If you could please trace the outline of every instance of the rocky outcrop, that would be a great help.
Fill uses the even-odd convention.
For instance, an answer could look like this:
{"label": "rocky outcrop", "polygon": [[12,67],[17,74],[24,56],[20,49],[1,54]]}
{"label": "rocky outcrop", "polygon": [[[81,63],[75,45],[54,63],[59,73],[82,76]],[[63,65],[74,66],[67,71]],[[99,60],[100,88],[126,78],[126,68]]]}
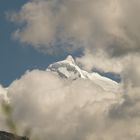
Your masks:
{"label": "rocky outcrop", "polygon": [[18,136],[8,132],[2,131],[0,131],[0,140],[30,140],[26,137]]}

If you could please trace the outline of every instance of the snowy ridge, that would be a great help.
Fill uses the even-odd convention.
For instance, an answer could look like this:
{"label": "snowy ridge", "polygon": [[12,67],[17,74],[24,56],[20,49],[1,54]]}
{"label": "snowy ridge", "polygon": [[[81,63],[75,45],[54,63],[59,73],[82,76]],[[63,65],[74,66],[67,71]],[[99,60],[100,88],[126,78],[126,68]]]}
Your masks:
{"label": "snowy ridge", "polygon": [[[97,73],[93,72],[94,73],[90,73],[81,69],[76,63],[72,56],[69,55],[65,60],[56,62],[50,65],[49,66],[46,71],[48,71],[54,73],[58,75],[62,78],[68,79],[70,80],[83,79],[92,81],[93,83],[102,88],[106,91],[108,92],[109,91],[118,92],[119,86],[120,85],[116,82],[108,78],[102,76]],[[7,96],[8,88],[4,88],[4,87],[0,85],[0,102],[4,100],[4,101],[9,102],[9,100]]]}
{"label": "snowy ridge", "polygon": [[74,80],[78,78],[86,78],[83,74],[82,70],[77,66],[73,58],[71,58],[73,57],[69,55],[65,60],[54,63],[50,65],[49,66],[47,69],[47,71],[55,72],[55,73],[59,74],[60,77],[64,78],[68,78]]}
{"label": "snowy ridge", "polygon": [[75,80],[79,78],[88,79],[92,81],[96,84],[107,90],[115,90],[117,89],[119,84],[116,82],[106,77],[102,76],[97,73],[93,72],[94,73],[90,73],[79,68],[79,67],[74,60],[72,56],[69,55],[65,60],[56,62],[48,66],[47,71],[53,72],[57,74],[62,78],[66,78],[68,79]]}

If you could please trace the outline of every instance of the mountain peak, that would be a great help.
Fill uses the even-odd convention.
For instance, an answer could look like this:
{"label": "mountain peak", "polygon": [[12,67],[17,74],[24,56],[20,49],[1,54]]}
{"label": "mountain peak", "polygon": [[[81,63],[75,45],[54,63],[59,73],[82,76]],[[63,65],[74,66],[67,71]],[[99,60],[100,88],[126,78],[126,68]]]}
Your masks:
{"label": "mountain peak", "polygon": [[65,60],[71,63],[75,63],[75,62],[74,58],[70,55],[68,55]]}
{"label": "mountain peak", "polygon": [[97,73],[93,72],[94,73],[88,73],[88,72],[83,70],[77,65],[76,65],[75,61],[71,55],[68,55],[64,60],[56,62],[48,66],[47,71],[53,72],[58,74],[60,77],[73,80],[80,79],[78,78],[88,79],[94,82],[100,86],[109,90],[113,88],[117,88],[119,86],[117,86],[118,84],[114,81],[113,81],[110,79],[102,76]]}

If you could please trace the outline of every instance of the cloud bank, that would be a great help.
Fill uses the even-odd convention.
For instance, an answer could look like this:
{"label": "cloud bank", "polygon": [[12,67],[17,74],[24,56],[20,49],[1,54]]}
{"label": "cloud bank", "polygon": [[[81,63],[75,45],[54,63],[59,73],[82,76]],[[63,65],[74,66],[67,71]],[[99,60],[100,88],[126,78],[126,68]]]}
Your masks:
{"label": "cloud bank", "polygon": [[6,87],[5,89],[1,84],[0,87],[0,130],[8,130],[8,129],[5,122],[5,115],[3,113],[3,109],[2,105],[4,101],[8,102],[7,91]]}
{"label": "cloud bank", "polygon": [[[127,0],[122,1],[120,0],[104,0],[106,1],[96,0],[51,0],[53,1],[45,0],[31,0],[22,6],[21,10],[17,13],[13,14],[12,19],[21,24],[21,28],[18,28],[14,35],[18,39],[22,42],[30,44],[37,48],[49,49],[55,45],[53,43],[58,41],[65,42],[72,42],[76,43],[77,42],[82,44],[85,48],[89,47],[94,48],[100,47],[109,48],[110,53],[114,53],[116,55],[121,55],[121,53],[126,53],[126,52],[139,50],[139,32],[140,22],[138,16],[139,11],[140,7],[140,3],[136,0],[130,2]],[[76,44],[74,47],[69,49],[75,49],[75,47],[82,47]],[[69,50],[67,46],[63,46],[65,50]]]}
{"label": "cloud bank", "polygon": [[[140,35],[139,37],[140,22],[138,14],[140,11],[140,2],[137,0],[130,1],[128,0],[120,1],[122,0],[97,0],[45,0],[30,0],[24,4],[18,12],[15,12],[9,16],[11,20],[19,24],[17,30],[13,33],[13,37],[23,43],[28,44],[39,50],[49,53],[60,53],[62,49],[70,53],[76,50],[82,49],[83,53],[78,60],[86,69],[92,70],[95,64],[97,68],[101,69],[104,71],[111,71],[119,73],[123,70],[123,63],[127,62],[129,56],[133,55],[139,55],[140,49],[139,45]],[[98,61],[85,64],[84,62],[90,59],[92,54],[93,59]],[[104,58],[106,64],[102,65],[101,63]],[[115,70],[115,65],[117,67]]]}
{"label": "cloud bank", "polygon": [[[89,80],[79,79],[74,81],[70,81],[65,79],[61,79],[56,75],[50,72],[38,70],[29,71],[24,74],[20,79],[16,80],[9,86],[8,91],[8,96],[10,100],[10,104],[13,109],[13,116],[12,116],[18,127],[18,131],[23,134],[27,130],[31,130],[31,138],[38,138],[41,140],[47,139],[60,140],[66,139],[71,140],[75,140],[79,139],[88,140],[94,139],[95,140],[117,140],[115,139],[124,140],[136,140],[140,138],[140,132],[139,134],[140,124],[139,126],[140,118],[140,113],[139,115],[140,108],[139,104],[140,76],[140,68],[138,67],[133,71],[132,69],[128,69],[128,71],[124,71],[123,83],[121,83],[120,88],[122,88],[115,91],[108,91],[99,86],[98,84]],[[135,61],[130,63],[135,65]]]}
{"label": "cloud bank", "polygon": [[63,43],[74,44],[66,47],[65,45],[61,46],[64,49],[68,51],[72,49],[73,50],[77,49],[82,46],[83,47],[101,47],[107,43],[111,39],[116,36],[122,37],[123,36],[118,25],[118,21],[121,14],[121,10],[119,6],[119,2],[116,1],[106,0],[104,2],[95,0],[86,0],[88,1],[80,0],[51,0],[53,1],[43,0],[39,1],[31,0],[24,5],[21,9],[19,13],[15,13],[11,18],[22,24],[22,28],[18,28],[14,34],[14,37],[18,39],[22,42],[27,43],[32,45],[36,48],[45,49],[48,51],[52,47],[55,52],[54,44],[59,42]]}
{"label": "cloud bank", "polygon": [[8,100],[7,95],[7,88],[4,88],[1,84],[0,86],[0,102],[4,101],[5,99],[7,101]]}
{"label": "cloud bank", "polygon": [[33,136],[37,136],[41,139],[70,139],[90,139],[86,137],[92,134],[96,128],[96,123],[103,117],[101,114],[106,113],[110,105],[119,101],[119,94],[116,90],[116,95],[110,91],[106,91],[101,87],[95,83],[94,83],[89,80],[80,79],[75,81],[68,81],[60,79],[57,75],[44,71],[34,70],[34,71],[26,73],[22,78],[18,80],[13,82],[10,86],[8,90],[8,94],[10,99],[10,103],[13,109],[13,117],[17,124],[22,128],[19,128],[23,130],[27,128],[31,128]]}

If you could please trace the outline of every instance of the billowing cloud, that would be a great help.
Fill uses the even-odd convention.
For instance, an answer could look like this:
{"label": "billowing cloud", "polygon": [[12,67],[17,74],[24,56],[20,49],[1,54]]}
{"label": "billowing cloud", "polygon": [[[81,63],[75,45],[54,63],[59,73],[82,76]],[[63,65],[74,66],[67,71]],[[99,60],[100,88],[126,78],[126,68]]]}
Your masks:
{"label": "billowing cloud", "polygon": [[[19,27],[17,29],[13,34],[13,37],[23,43],[27,43],[40,50],[50,53],[54,52],[58,52],[62,49],[69,52],[79,49],[83,49],[83,57],[79,58],[79,62],[87,68],[89,68],[89,64],[85,65],[84,61],[88,60],[92,57],[94,60],[94,63],[90,63],[91,67],[96,67],[92,65],[102,61],[104,58],[105,62],[102,66],[98,66],[98,68],[105,68],[104,71],[112,70],[115,72],[119,72],[123,69],[122,67],[125,60],[128,59],[128,54],[133,55],[140,52],[139,42],[140,38],[139,33],[140,25],[140,21],[138,15],[140,8],[140,1],[136,0],[129,2],[129,0],[123,0],[125,1],[117,0],[97,0],[46,0],[30,0],[22,6],[18,12],[13,13],[10,17],[14,22],[19,23]],[[112,69],[111,68],[111,64],[115,64]],[[115,69],[115,65],[118,67]]]}
{"label": "billowing cloud", "polygon": [[101,47],[113,39],[114,36],[117,36],[121,38],[124,36],[122,32],[118,26],[118,21],[120,17],[122,11],[120,7],[119,2],[115,1],[107,0],[103,1],[89,0],[86,1],[82,0],[54,0],[50,1],[46,0],[37,1],[33,0],[26,3],[21,9],[18,13],[13,14],[12,19],[23,25],[15,31],[14,37],[18,39],[22,42],[30,44],[36,48],[45,49],[48,51],[52,48],[54,52],[57,47],[56,43],[60,43],[74,44],[72,45],[63,46],[65,50],[77,49],[82,46],[85,47],[97,47],[101,46]]}
{"label": "billowing cloud", "polygon": [[89,80],[81,79],[75,81],[63,80],[51,73],[45,71],[36,70],[26,73],[22,78],[13,82],[8,89],[8,93],[10,100],[11,107],[13,108],[13,117],[18,125],[24,130],[23,128],[31,128],[33,134],[43,138],[40,139],[61,139],[61,140],[66,138],[70,140],[71,139],[87,139],[86,137],[92,134],[96,130],[96,126],[98,122],[97,120],[101,118],[100,114],[107,112],[108,108],[110,105],[119,101],[119,93],[116,91],[113,92],[105,90],[97,84]]}
{"label": "billowing cloud", "polygon": [[[85,50],[84,55],[76,58],[77,63],[79,63],[79,65],[82,65],[84,69],[89,70],[87,71],[91,71],[97,68],[97,69],[105,72],[109,72],[120,73],[118,74],[122,75],[124,74],[123,71],[127,71],[129,67],[131,68],[135,71],[135,67],[137,67],[139,64],[140,57],[139,53],[129,53],[126,55],[124,55],[120,57],[112,57],[107,54],[109,53],[107,53],[103,50],[101,49],[99,49],[94,52],[88,51],[90,50]],[[132,67],[131,63],[134,58],[135,62],[135,66],[133,68]],[[127,68],[126,66],[127,64]]]}
{"label": "billowing cloud", "polygon": [[[139,86],[139,66],[134,73],[132,72],[131,76],[128,76],[132,70],[124,71],[124,79],[120,86],[123,90],[108,91],[99,86],[96,82],[84,79],[78,79],[73,81],[64,79],[61,79],[56,75],[50,72],[38,70],[34,70],[30,72],[25,73],[19,80],[15,80],[8,88],[8,96],[10,99],[10,104],[13,110],[13,118],[17,125],[19,133],[24,133],[24,131],[29,130],[32,132],[32,137],[38,138],[42,140],[47,139],[62,140],[67,138],[69,140],[76,139],[90,140],[92,139],[97,140],[101,139],[108,140],[115,140],[119,138],[119,140],[126,140],[139,139],[140,135],[138,129],[139,131],[139,115]],[[135,83],[134,84],[133,80],[138,82]],[[130,85],[126,82],[129,81]],[[134,64],[136,60],[132,62]]]}
{"label": "billowing cloud", "polygon": [[[97,48],[102,47],[105,49],[109,49],[110,54],[118,55],[132,51],[139,51],[139,33],[140,21],[138,15],[140,7],[140,3],[136,0],[130,2],[127,0],[122,1],[120,0],[103,0],[105,1],[97,0],[61,0],[50,0],[52,1],[44,0],[39,1],[37,0],[31,0],[22,6],[21,10],[17,13],[13,14],[12,19],[21,24],[21,27],[18,28],[14,34],[14,37],[18,39],[22,42],[30,44],[37,48],[44,49],[48,51],[51,49],[55,51],[60,46],[66,50],[76,49],[80,47],[91,48]],[[65,43],[70,44],[72,45],[65,45]],[[56,45],[56,43],[60,44],[62,45]]]}
{"label": "billowing cloud", "polygon": [[87,71],[92,71],[94,69],[99,68],[97,69],[105,72],[108,72],[121,73],[121,71],[122,71],[124,67],[123,64],[125,61],[129,61],[130,60],[130,56],[129,55],[124,57],[125,58],[116,57],[118,58],[111,57],[106,53],[102,50],[100,49],[95,52],[92,52],[88,50],[85,51],[83,56],[79,57],[77,57],[76,61],[78,61],[76,62],[80,64],[78,65],[82,65],[84,69],[89,70]]}
{"label": "billowing cloud", "polygon": [[[124,78],[123,82],[120,86],[121,90],[115,88],[109,91],[101,87],[95,82],[89,81],[91,80],[79,79],[74,81],[70,81],[65,79],[61,79],[56,75],[47,71],[35,70],[25,73],[20,79],[15,81],[9,86],[8,91],[8,95],[10,99],[10,104],[13,109],[13,118],[18,125],[18,131],[23,132],[29,129],[32,133],[32,137],[37,137],[42,140],[46,139],[62,139],[75,140],[79,139],[88,140],[94,139],[97,140],[102,139],[115,140],[117,137],[121,140],[126,140],[139,139],[139,114],[139,83],[137,80],[139,79],[139,68],[140,67],[136,68],[137,73],[130,70],[124,71]],[[132,76],[128,76],[129,71],[132,71]],[[133,65],[137,61],[130,61]],[[129,66],[127,63],[125,67]],[[129,81],[130,84],[126,83]],[[137,81],[136,83],[132,81]]]}
{"label": "billowing cloud", "polygon": [[2,105],[4,101],[8,102],[7,93],[7,89],[5,89],[1,84],[0,87],[0,130],[7,130],[6,124],[5,121],[5,116],[3,112],[3,106]]}
{"label": "billowing cloud", "polygon": [[0,86],[0,102],[4,100],[8,100],[7,97],[7,89],[5,88],[1,85]]}
{"label": "billowing cloud", "polygon": [[[28,132],[30,130],[32,138],[38,138],[42,140],[46,139],[62,139],[75,140],[79,139],[88,140],[94,139],[95,140],[117,140],[115,139],[124,140],[138,140],[140,137],[139,131],[140,127],[139,123],[140,121],[140,106],[139,102],[140,80],[140,71],[139,58],[138,56],[132,56],[129,60],[124,62],[124,68],[121,72],[122,78],[122,83],[119,84],[119,88],[112,88],[112,90],[108,90],[99,85],[96,81],[91,81],[87,79],[78,79],[73,81],[66,79],[62,79],[55,74],[47,71],[37,70],[29,71],[24,74],[20,79],[14,81],[8,88],[8,96],[10,100],[10,106],[13,108],[12,117],[16,124],[19,132],[20,133]],[[5,118],[1,114],[0,119],[1,123],[0,128],[6,130],[8,129],[5,124]]]}
{"label": "billowing cloud", "polygon": [[[139,121],[140,115],[140,103],[139,105],[140,97],[140,75],[140,66],[136,64],[138,64],[139,59],[137,59],[133,57],[127,64],[123,64],[127,67],[123,73],[123,87],[124,91],[122,95],[124,100],[121,104],[117,104],[112,106],[109,112],[109,117],[111,120],[111,121],[115,122],[114,129],[112,130],[118,132],[121,134],[120,136],[120,138],[118,133],[116,133],[118,138],[118,139],[122,139],[121,136],[122,138],[125,134],[126,138],[124,139],[134,139],[138,140],[140,137],[139,129],[139,125],[140,119]],[[121,133],[119,131],[119,129],[120,127],[122,131],[123,130]],[[117,127],[117,131],[115,129],[116,125]],[[128,131],[129,133],[129,134],[127,133]]]}

